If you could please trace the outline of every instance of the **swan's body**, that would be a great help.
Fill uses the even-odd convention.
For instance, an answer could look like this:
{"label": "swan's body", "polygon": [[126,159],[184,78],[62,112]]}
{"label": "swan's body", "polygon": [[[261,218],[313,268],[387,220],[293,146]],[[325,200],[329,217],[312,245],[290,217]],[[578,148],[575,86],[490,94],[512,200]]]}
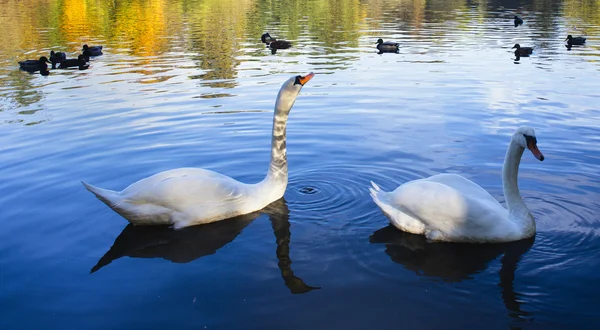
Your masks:
{"label": "swan's body", "polygon": [[529,148],[539,160],[544,160],[543,155],[538,151],[533,129],[523,127],[518,129],[512,137],[503,166],[503,187],[508,210],[479,185],[459,175],[453,174],[438,174],[425,179],[416,180],[405,183],[392,192],[383,192],[375,183],[370,191],[372,198],[398,229],[415,234],[421,234],[433,241],[488,243],[515,241],[533,236],[536,230],[534,219],[522,199],[517,184],[518,167],[524,148]]}
{"label": "swan's body", "polygon": [[[92,192],[101,200],[132,223],[138,225],[151,225],[172,224],[177,228],[198,224],[208,223],[260,210],[272,202],[273,197],[269,196],[267,189],[261,189],[261,183],[255,184],[245,184],[224,175],[208,170],[197,168],[180,168],[159,173],[136,182],[132,184],[120,192],[105,190],[84,183],[85,187]],[[268,187],[272,194],[281,197],[286,186],[282,184]]]}
{"label": "swan's body", "polygon": [[299,76],[291,78],[283,84],[276,101],[273,128],[271,161],[269,171],[264,180],[255,184],[245,184],[224,175],[208,170],[197,168],[182,168],[162,172],[136,182],[119,192],[102,189],[83,183],[85,187],[115,211],[135,225],[151,225],[170,224],[177,228],[213,222],[256,211],[283,197],[288,179],[286,149],[286,123],[288,115],[301,88],[315,74],[310,74],[303,77]]}

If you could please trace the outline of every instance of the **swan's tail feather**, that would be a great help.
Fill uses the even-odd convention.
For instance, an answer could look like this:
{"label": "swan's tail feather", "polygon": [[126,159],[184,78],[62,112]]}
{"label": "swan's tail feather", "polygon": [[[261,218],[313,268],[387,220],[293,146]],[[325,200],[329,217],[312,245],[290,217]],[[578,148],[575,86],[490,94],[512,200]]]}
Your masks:
{"label": "swan's tail feather", "polygon": [[381,189],[378,185],[371,181],[372,188],[369,188],[371,197],[378,207],[383,211],[386,216],[391,217],[397,212],[389,203],[389,194]]}
{"label": "swan's tail feather", "polygon": [[372,181],[370,181],[371,184],[376,191],[382,190],[381,189],[377,184]]}
{"label": "swan's tail feather", "polygon": [[415,234],[425,234],[425,225],[415,217],[403,210],[402,205],[395,204],[394,201],[393,192],[387,192],[382,190],[378,185],[371,181],[373,187],[369,189],[373,200],[390,221],[393,226],[403,231]]}
{"label": "swan's tail feather", "polygon": [[382,191],[381,190],[381,188],[376,184],[372,181],[370,182],[373,188],[369,188],[370,194],[374,201],[377,203],[378,197],[378,192]]}
{"label": "swan's tail feather", "polygon": [[110,190],[100,188],[89,184],[85,182],[81,181],[87,190],[91,192],[99,199],[106,204],[111,208],[117,205],[120,199],[118,195],[118,192]]}

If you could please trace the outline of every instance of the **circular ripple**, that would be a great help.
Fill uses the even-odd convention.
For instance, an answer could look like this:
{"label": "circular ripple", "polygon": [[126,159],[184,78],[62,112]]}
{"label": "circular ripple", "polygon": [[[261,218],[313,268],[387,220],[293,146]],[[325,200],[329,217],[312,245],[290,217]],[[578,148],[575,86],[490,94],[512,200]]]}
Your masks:
{"label": "circular ripple", "polygon": [[403,182],[422,176],[411,171],[385,168],[373,166],[355,166],[344,164],[331,164],[331,165],[297,170],[290,176],[288,194],[292,196],[285,196],[293,209],[300,213],[302,218],[317,219],[329,219],[329,224],[334,219],[340,219],[339,226],[349,231],[358,225],[363,226],[370,221],[370,217],[376,214],[382,214],[372,200],[369,194],[370,181],[376,182],[384,189],[392,190]]}
{"label": "circular ripple", "polygon": [[317,188],[308,186],[306,187],[302,187],[297,190],[302,194],[309,195],[318,193],[321,191]]}
{"label": "circular ripple", "polygon": [[524,257],[520,264],[518,278],[523,285],[521,291],[523,300],[529,304],[534,305],[540,310],[554,310],[564,302],[564,296],[581,290],[582,283],[594,283],[597,278],[597,253],[600,249],[600,236],[598,230],[597,213],[600,209],[600,205],[591,193],[587,194],[579,194],[574,198],[573,194],[568,194],[557,189],[555,193],[538,193],[535,197],[525,198],[527,204],[536,218],[537,230],[535,245]]}
{"label": "circular ripple", "polygon": [[393,190],[402,183],[431,175],[405,166],[353,166],[339,164],[296,171],[290,181],[292,195],[288,199],[302,219],[312,219],[314,224],[327,228],[330,248],[345,251],[337,254],[346,254],[363,271],[394,281],[407,281],[406,271],[435,280],[458,281],[472,279],[474,275],[485,271],[492,265],[498,266],[495,260],[509,252],[519,251],[525,259],[518,262],[520,268],[529,269],[563,265],[565,261],[572,265],[583,263],[593,257],[600,246],[597,230],[600,226],[594,216],[600,208],[600,203],[591,200],[593,196],[582,195],[576,200],[563,198],[560,194],[542,194],[538,191],[524,191],[525,200],[535,217],[538,229],[537,239],[520,243],[482,245],[475,249],[470,245],[444,244],[430,244],[421,236],[404,233],[389,226],[389,222],[378,207],[374,204],[369,194],[370,181],[376,182],[385,191]]}
{"label": "circular ripple", "polygon": [[600,204],[592,193],[579,195],[576,199],[554,194],[538,194],[534,197],[526,198],[526,202],[531,210],[536,220],[537,228],[536,243],[531,253],[535,271],[556,267],[583,265],[596,259],[596,252],[600,247],[600,237],[599,233],[600,225],[598,221],[597,214],[600,209]]}
{"label": "circular ripple", "polygon": [[404,182],[427,176],[432,173],[423,173],[418,170],[413,170],[408,166],[399,166],[395,164],[385,164],[381,166],[354,166],[347,164],[333,164],[325,166],[302,169],[294,171],[290,178],[286,198],[296,218],[300,219],[304,223],[309,223],[318,227],[310,229],[312,237],[323,236],[318,240],[327,242],[327,249],[334,249],[338,257],[349,258],[357,264],[360,270],[385,274],[385,272],[377,271],[378,267],[373,265],[374,253],[381,254],[381,247],[372,244],[368,244],[370,235],[377,229],[388,224],[388,220],[372,200],[369,191],[371,181],[375,182],[384,190],[392,190]]}

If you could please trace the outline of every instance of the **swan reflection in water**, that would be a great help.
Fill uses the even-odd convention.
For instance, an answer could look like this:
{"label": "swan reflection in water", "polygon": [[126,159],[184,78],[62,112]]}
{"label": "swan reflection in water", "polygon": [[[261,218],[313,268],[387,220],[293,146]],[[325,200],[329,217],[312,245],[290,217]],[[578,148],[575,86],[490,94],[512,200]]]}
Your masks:
{"label": "swan reflection in water", "polygon": [[401,231],[390,225],[374,232],[369,239],[370,243],[383,243],[386,247],[385,253],[396,263],[401,264],[407,269],[414,271],[417,275],[438,278],[446,282],[460,282],[464,280],[472,279],[472,275],[476,274],[486,269],[491,261],[503,254],[498,285],[501,289],[503,302],[511,317],[518,319],[526,318],[532,314],[521,310],[520,295],[514,291],[513,283],[517,265],[523,254],[527,252],[534,243],[535,237],[528,239],[507,243],[491,244],[429,243],[424,236],[411,234]]}
{"label": "swan reflection in water", "polygon": [[291,267],[290,250],[290,233],[289,210],[283,197],[260,211],[217,222],[175,230],[166,226],[135,226],[131,224],[127,225],[116,239],[112,246],[91,270],[91,274],[115,260],[125,256],[136,258],[161,258],[178,263],[187,263],[205,256],[215,254],[218,250],[234,240],[242,231],[246,227],[262,213],[267,214],[270,219],[277,245],[276,252],[279,267],[285,284],[293,294],[304,293],[321,287],[313,287],[306,284],[299,277],[295,276]]}

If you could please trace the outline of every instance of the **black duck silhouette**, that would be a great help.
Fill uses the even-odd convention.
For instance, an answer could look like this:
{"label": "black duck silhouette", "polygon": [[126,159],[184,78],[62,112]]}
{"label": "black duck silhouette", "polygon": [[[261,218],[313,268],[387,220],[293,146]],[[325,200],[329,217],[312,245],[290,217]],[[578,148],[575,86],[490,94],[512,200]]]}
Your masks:
{"label": "black duck silhouette", "polygon": [[514,18],[514,26],[516,27],[523,24],[523,19],[522,19],[515,15]]}
{"label": "black duck silhouette", "polygon": [[86,61],[84,55],[79,55],[77,59],[66,59],[62,61],[59,65],[59,69],[64,69],[72,67],[77,67],[80,69],[78,70],[83,70],[88,69],[89,65]]}
{"label": "black duck silhouette", "polygon": [[376,43],[377,45],[378,52],[379,54],[386,53],[398,53],[399,51],[399,43],[388,41],[384,42],[383,39],[379,38]]}
{"label": "black duck silhouette", "polygon": [[43,56],[36,60],[26,60],[18,62],[20,69],[26,71],[30,73],[35,73],[33,72],[40,71],[41,76],[47,76],[51,73],[48,70],[48,65],[46,64],[51,62],[46,58],[47,57]]}
{"label": "black duck silhouette", "polygon": [[515,55],[516,56],[527,57],[533,53],[533,48],[531,47],[521,47],[520,44],[515,44],[512,48],[512,49],[516,49],[514,53]]}
{"label": "black duck silhouette", "polygon": [[82,55],[83,55],[87,58],[91,57],[92,56],[99,56],[103,54],[102,50],[103,46],[89,46],[86,44],[84,44],[82,48]]}
{"label": "black duck silhouette", "polygon": [[54,69],[56,68],[56,64],[60,64],[62,61],[66,60],[66,54],[63,52],[57,52],[51,51],[50,54],[50,61],[52,65],[52,69]]}
{"label": "black duck silhouette", "polygon": [[269,33],[264,33],[261,37],[261,41],[267,45],[272,51],[272,54],[275,54],[277,49],[287,49],[291,47],[292,43],[288,41],[284,40],[278,40],[270,35]]}
{"label": "black duck silhouette", "polygon": [[584,45],[586,41],[586,38],[582,37],[573,37],[572,35],[568,35],[565,41],[567,41],[568,46],[579,45]]}

